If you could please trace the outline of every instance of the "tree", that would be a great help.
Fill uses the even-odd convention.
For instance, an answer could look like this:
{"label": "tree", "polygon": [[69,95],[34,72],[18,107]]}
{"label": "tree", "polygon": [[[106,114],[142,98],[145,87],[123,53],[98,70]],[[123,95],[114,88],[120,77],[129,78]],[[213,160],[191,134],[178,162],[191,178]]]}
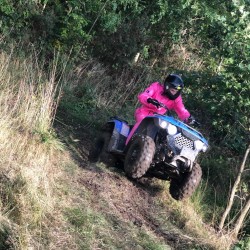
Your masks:
{"label": "tree", "polygon": [[[236,179],[231,191],[231,193],[228,204],[222,216],[221,220],[219,224],[219,230],[222,230],[224,226],[226,218],[229,214],[232,208],[235,196],[241,180],[241,177],[243,173],[245,166],[250,150],[250,143],[245,153],[244,158],[241,165]],[[239,232],[243,225],[244,219],[246,218],[247,214],[250,209],[250,196],[248,195],[244,206],[242,210],[241,210],[237,220],[234,225],[231,233],[236,239]]]}

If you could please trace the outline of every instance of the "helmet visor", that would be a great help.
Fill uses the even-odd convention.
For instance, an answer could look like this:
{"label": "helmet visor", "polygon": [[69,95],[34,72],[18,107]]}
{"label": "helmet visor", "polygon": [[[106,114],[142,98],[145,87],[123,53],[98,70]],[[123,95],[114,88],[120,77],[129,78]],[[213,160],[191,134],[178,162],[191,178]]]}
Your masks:
{"label": "helmet visor", "polygon": [[183,87],[178,84],[166,83],[168,84],[166,84],[168,89],[173,89],[178,91],[182,89],[182,88]]}

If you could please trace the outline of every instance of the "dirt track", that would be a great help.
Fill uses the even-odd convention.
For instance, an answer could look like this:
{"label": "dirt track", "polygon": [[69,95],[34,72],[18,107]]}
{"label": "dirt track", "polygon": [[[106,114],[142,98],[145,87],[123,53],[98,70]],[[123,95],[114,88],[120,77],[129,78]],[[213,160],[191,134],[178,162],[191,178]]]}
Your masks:
{"label": "dirt track", "polygon": [[[91,124],[87,124],[83,126],[74,123],[70,125],[60,123],[56,123],[56,129],[59,135],[67,145],[70,151],[72,156],[78,164],[82,172],[77,181],[85,189],[91,194],[93,207],[103,213],[111,214],[119,218],[119,220],[126,222],[132,222],[137,227],[142,227],[154,232],[155,236],[160,238],[172,249],[180,250],[189,249],[194,249],[193,246],[197,244],[196,240],[192,237],[181,234],[181,227],[184,225],[178,224],[179,228],[175,226],[168,228],[156,219],[159,207],[159,200],[166,195],[166,189],[163,181],[144,178],[138,181],[129,180],[125,175],[123,169],[114,167],[106,166],[101,163],[94,164],[88,161],[88,153],[93,141],[91,133]],[[160,212],[161,216],[165,217],[170,225],[174,215],[169,211],[167,207],[163,207]],[[107,205],[103,207],[103,202],[98,201],[104,201]],[[201,248],[204,249],[213,249],[211,248]]]}

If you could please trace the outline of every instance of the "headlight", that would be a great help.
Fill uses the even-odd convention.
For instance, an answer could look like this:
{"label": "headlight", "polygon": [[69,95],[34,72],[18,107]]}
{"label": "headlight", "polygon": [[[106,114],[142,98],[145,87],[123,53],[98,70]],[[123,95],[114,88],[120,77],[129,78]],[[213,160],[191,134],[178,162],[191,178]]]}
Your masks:
{"label": "headlight", "polygon": [[195,149],[200,151],[201,150],[202,150],[204,143],[198,140],[197,139],[194,143]]}
{"label": "headlight", "polygon": [[171,124],[168,124],[167,129],[168,134],[173,135],[175,135],[177,132],[177,127]]}
{"label": "headlight", "polygon": [[175,135],[177,132],[177,127],[171,124],[164,120],[160,120],[159,123],[160,127],[167,130],[168,134],[171,135]]}
{"label": "headlight", "polygon": [[209,147],[204,144],[202,150],[203,152],[207,152],[206,151],[208,148]]}
{"label": "headlight", "polygon": [[196,140],[195,142],[194,140],[194,145],[196,150],[200,151],[201,149],[204,153],[207,149],[207,146],[201,141],[200,140]]}
{"label": "headlight", "polygon": [[163,120],[160,120],[159,124],[161,128],[165,129],[167,126],[168,124],[169,123]]}

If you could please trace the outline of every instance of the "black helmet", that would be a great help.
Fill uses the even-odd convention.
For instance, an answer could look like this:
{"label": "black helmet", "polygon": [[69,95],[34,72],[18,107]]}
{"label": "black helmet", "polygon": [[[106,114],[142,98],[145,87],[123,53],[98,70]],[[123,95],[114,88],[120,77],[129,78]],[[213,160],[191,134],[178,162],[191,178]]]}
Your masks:
{"label": "black helmet", "polygon": [[[164,82],[164,93],[169,99],[174,100],[180,95],[181,91],[184,87],[184,84],[182,79],[179,75],[173,74],[169,74],[166,78]],[[173,95],[170,91],[170,88],[177,90],[179,91]]]}

